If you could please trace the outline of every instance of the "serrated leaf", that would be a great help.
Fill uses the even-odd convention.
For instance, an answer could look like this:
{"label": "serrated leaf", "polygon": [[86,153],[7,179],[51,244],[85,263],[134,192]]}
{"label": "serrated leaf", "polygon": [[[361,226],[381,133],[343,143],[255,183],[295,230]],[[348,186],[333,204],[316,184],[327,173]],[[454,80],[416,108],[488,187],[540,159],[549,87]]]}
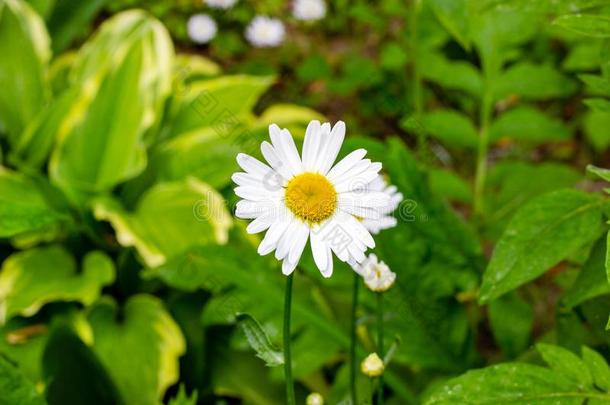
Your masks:
{"label": "serrated leaf", "polygon": [[237,323],[241,328],[245,335],[250,345],[255,351],[258,357],[265,361],[266,365],[270,367],[275,367],[284,364],[284,358],[283,353],[272,344],[266,333],[258,322],[250,315],[246,313],[241,313],[236,316]]}
{"label": "serrated leaf", "polygon": [[44,304],[55,301],[77,301],[89,306],[99,297],[102,287],[111,283],[114,279],[114,263],[102,252],[91,252],[86,255],[83,261],[83,271],[78,274],[75,260],[69,253],[59,246],[32,249],[10,255],[4,262],[0,274],[0,322],[4,323],[14,315],[33,316]]}
{"label": "serrated leaf", "polygon": [[185,352],[185,342],[179,327],[167,312],[158,298],[142,294],[130,297],[122,309],[122,316],[120,322],[117,318],[117,304],[110,299],[101,300],[91,310],[88,317],[94,336],[93,349],[115,383],[125,404],[157,405],[163,396],[166,389],[178,380],[179,368],[178,358]]}
{"label": "serrated leaf", "polygon": [[496,246],[489,264],[485,272],[479,294],[479,301],[483,303],[488,302],[521,285],[537,277],[573,253],[582,246],[595,240],[600,234],[601,210],[605,202],[597,196],[574,190],[559,190],[538,197],[528,203],[515,214]]}
{"label": "serrated leaf", "polygon": [[597,352],[583,345],[582,350],[582,357],[590,372],[593,377],[596,386],[606,391],[610,391],[610,368],[605,358]]}
{"label": "serrated leaf", "polygon": [[599,397],[609,399],[610,397],[597,391],[580,389],[578,384],[566,378],[555,371],[533,365],[518,363],[507,363],[470,371],[456,378],[452,379],[437,390],[423,403],[427,405],[484,404],[508,405],[518,403],[536,404],[559,403],[563,405],[581,405],[587,397],[595,398]]}
{"label": "serrated leaf", "polygon": [[187,395],[186,390],[183,384],[181,384],[178,394],[174,397],[169,400],[169,405],[197,405],[198,394],[197,390],[192,391],[191,395]]}
{"label": "serrated leaf", "polygon": [[571,380],[583,387],[592,387],[593,383],[593,378],[586,365],[578,356],[566,349],[553,345],[540,343],[535,346],[537,350],[541,355],[545,362],[549,365],[551,369]]}

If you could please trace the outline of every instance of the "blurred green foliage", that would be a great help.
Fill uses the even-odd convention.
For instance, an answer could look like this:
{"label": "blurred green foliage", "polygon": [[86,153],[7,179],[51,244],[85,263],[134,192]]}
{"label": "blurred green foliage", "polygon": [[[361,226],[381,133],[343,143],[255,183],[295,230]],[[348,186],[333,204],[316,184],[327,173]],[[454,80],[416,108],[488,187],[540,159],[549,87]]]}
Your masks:
{"label": "blurred green foliage", "polygon": [[[300,140],[310,119],[345,120],[349,128],[344,150],[365,147],[406,199],[397,212],[398,226],[378,236],[376,252],[397,274],[397,285],[386,294],[386,333],[400,343],[384,376],[389,404],[548,403],[602,403],[610,401],[609,339],[605,329],[610,311],[606,225],[610,212],[607,196],[601,194],[610,178],[605,170],[591,167],[592,177],[585,178],[585,165],[607,166],[610,135],[610,9],[605,0],[435,0],[329,1],[326,19],[306,24],[290,17],[288,1],[241,1],[229,10],[212,10],[201,2],[132,0],[72,1],[0,0],[0,404],[208,404],[213,403],[284,404],[279,346],[284,280],[274,259],[256,255],[257,237],[246,234],[244,222],[233,220],[231,180],[237,152],[256,155],[271,122],[287,128]],[[293,361],[299,401],[315,390],[331,404],[348,402],[351,270],[341,263],[332,279],[319,278],[312,257],[305,255],[296,277],[293,307]],[[243,37],[245,26],[258,13],[282,17],[287,27],[286,44],[274,49],[253,49]],[[358,313],[358,358],[374,350],[374,296],[364,293]],[[198,12],[210,13],[218,22],[219,34],[207,45],[193,45],[186,34],[186,19]],[[359,398],[371,398],[372,382],[358,375]]]}

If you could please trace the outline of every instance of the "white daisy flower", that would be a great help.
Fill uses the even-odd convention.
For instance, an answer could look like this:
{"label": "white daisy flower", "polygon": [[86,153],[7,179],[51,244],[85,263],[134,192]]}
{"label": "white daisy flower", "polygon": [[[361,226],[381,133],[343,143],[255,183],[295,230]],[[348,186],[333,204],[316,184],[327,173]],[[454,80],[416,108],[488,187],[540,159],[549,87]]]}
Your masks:
{"label": "white daisy flower", "polygon": [[362,219],[363,225],[373,234],[377,234],[382,230],[388,229],[396,226],[397,222],[396,218],[392,215],[403,199],[402,193],[398,192],[396,186],[388,185],[381,175],[367,185],[367,191],[376,192],[382,192],[389,196],[389,202],[387,206],[378,209],[379,215],[376,217],[372,216]]}
{"label": "white daisy flower", "polygon": [[232,7],[236,4],[238,0],[204,0],[204,3],[208,5],[209,7],[213,8],[222,9],[226,10]]}
{"label": "white daisy flower", "polygon": [[294,0],[292,9],[293,15],[296,19],[304,21],[312,21],[319,20],[325,17],[326,13],[326,4],[324,0]]}
{"label": "white daisy flower", "polygon": [[363,277],[366,287],[375,292],[383,292],[388,290],[394,283],[396,278],[396,274],[390,270],[390,269],[383,261],[379,261],[375,254],[371,253],[362,263],[353,267],[355,271]]}
{"label": "white daisy flower", "polygon": [[363,148],[353,151],[333,166],[345,137],[345,124],[339,121],[332,129],[329,123],[321,124],[317,121],[311,121],[307,128],[303,144],[302,159],[289,131],[274,124],[269,127],[271,143],[263,142],[260,148],[269,166],[246,154],[239,154],[236,161],[246,173],[236,173],[231,177],[237,185],[234,192],[242,199],[236,206],[236,216],[243,219],[253,219],[246,229],[250,233],[257,233],[268,230],[258,248],[259,254],[265,255],[275,250],[275,258],[283,261],[282,272],[287,275],[294,271],[309,238],[315,263],[324,277],[330,277],[333,270],[332,252],[342,261],[362,262],[365,258],[364,251],[375,246],[373,238],[356,216],[364,218],[378,215],[376,209],[387,205],[389,197],[381,192],[358,192],[357,188],[372,181],[381,169],[381,164],[364,158],[367,152]]}
{"label": "white daisy flower", "polygon": [[217,30],[217,24],[208,14],[197,14],[190,17],[187,23],[187,31],[188,35],[192,41],[198,44],[203,44],[207,43],[216,36]]}
{"label": "white daisy flower", "polygon": [[266,47],[275,47],[279,45],[283,42],[285,35],[285,28],[283,23],[278,19],[272,18],[265,16],[256,16],[247,27],[245,34],[246,38],[253,46],[261,48]]}

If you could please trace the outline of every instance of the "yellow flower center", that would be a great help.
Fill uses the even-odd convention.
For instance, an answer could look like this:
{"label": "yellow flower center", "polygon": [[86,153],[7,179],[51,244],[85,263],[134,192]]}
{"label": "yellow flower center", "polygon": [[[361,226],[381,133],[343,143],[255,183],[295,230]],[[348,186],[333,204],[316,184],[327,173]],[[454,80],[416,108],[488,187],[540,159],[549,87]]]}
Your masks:
{"label": "yellow flower center", "polygon": [[337,194],[334,187],[325,176],[315,173],[306,172],[296,176],[288,182],[285,193],[285,199],[286,205],[292,212],[297,217],[305,221],[313,223],[319,223],[328,218],[334,213],[337,203]]}

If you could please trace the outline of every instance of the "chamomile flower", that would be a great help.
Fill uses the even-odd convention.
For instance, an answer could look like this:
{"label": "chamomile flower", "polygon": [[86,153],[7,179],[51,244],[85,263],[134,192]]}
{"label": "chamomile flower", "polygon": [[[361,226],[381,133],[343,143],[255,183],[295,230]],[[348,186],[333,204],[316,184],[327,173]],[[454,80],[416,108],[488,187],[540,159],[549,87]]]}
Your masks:
{"label": "chamomile flower", "polygon": [[232,7],[236,4],[238,0],[204,0],[204,3],[208,5],[209,7],[213,8],[222,9],[226,10]]}
{"label": "chamomile flower", "polygon": [[303,144],[302,159],[289,131],[274,124],[269,127],[271,143],[264,141],[260,148],[268,165],[246,154],[238,154],[237,162],[245,172],[236,173],[231,177],[237,185],[235,192],[241,199],[236,206],[236,217],[254,220],[246,227],[249,233],[267,232],[258,248],[259,254],[265,255],[275,250],[275,257],[282,262],[282,272],[289,276],[297,265],[309,239],[314,260],[323,277],[330,277],[333,270],[333,253],[342,261],[362,262],[365,258],[364,251],[375,246],[372,236],[355,216],[365,218],[378,215],[376,209],[387,205],[389,197],[381,192],[358,193],[357,188],[374,180],[381,169],[381,163],[374,163],[364,158],[367,152],[363,148],[353,151],[333,166],[343,142],[346,128],[344,122],[337,122],[332,129],[330,124],[311,121],[307,128]]}
{"label": "chamomile flower", "polygon": [[207,43],[216,36],[217,30],[217,24],[208,14],[197,14],[190,17],[187,23],[187,31],[188,35],[192,41],[198,44],[203,44]]}
{"label": "chamomile flower", "polygon": [[390,270],[390,269],[383,261],[379,261],[375,254],[372,253],[360,264],[353,266],[354,270],[363,277],[366,287],[375,292],[383,292],[389,289],[394,283],[396,278],[396,274]]}
{"label": "chamomile flower", "polygon": [[277,19],[264,16],[256,16],[247,27],[245,34],[246,38],[253,46],[261,48],[268,47],[274,47],[278,46],[283,42],[285,35],[285,28],[283,22]]}
{"label": "chamomile flower", "polygon": [[325,17],[326,13],[326,4],[324,0],[294,0],[293,5],[292,12],[294,17],[299,20],[306,21],[312,21],[319,20]]}
{"label": "chamomile flower", "polygon": [[389,202],[387,206],[378,209],[379,215],[375,217],[371,216],[371,217],[362,219],[363,225],[373,234],[377,234],[382,230],[388,229],[396,226],[397,222],[396,218],[392,215],[403,199],[402,193],[398,192],[396,186],[388,185],[381,175],[367,185],[367,191],[382,192],[389,196]]}

